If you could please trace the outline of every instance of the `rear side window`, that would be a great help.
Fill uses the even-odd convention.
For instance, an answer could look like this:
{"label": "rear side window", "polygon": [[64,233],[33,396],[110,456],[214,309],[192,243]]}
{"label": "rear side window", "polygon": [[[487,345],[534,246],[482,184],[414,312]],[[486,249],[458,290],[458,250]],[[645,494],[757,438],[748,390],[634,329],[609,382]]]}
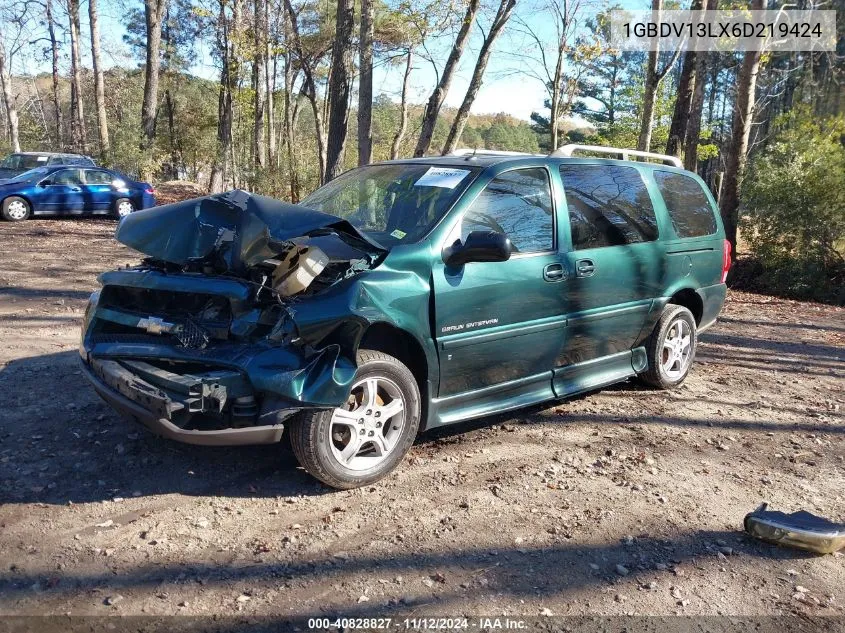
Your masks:
{"label": "rear side window", "polygon": [[700,237],[714,234],[717,229],[716,220],[710,202],[698,181],[684,174],[655,170],[654,177],[663,198],[676,233],[681,238]]}
{"label": "rear side window", "polygon": [[650,196],[638,170],[632,167],[582,164],[584,165],[562,165],[560,169],[567,203],[574,250],[621,245],[657,240],[658,235],[657,223]]}
{"label": "rear side window", "polygon": [[462,220],[461,235],[463,241],[474,230],[490,230],[507,234],[516,252],[537,252],[553,250],[553,210],[548,172],[541,167],[507,171],[494,178],[474,201]]}
{"label": "rear side window", "polygon": [[112,175],[107,172],[99,170],[86,170],[85,173],[86,183],[90,185],[110,185],[114,178]]}

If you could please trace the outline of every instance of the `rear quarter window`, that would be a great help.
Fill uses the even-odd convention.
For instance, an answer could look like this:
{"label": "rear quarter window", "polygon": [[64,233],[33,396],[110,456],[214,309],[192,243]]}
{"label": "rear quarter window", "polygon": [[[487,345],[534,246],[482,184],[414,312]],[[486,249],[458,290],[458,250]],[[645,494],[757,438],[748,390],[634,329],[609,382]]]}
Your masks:
{"label": "rear quarter window", "polygon": [[679,173],[654,170],[654,176],[655,180],[666,207],[676,233],[681,238],[687,238],[707,236],[716,233],[717,227],[714,210],[700,183],[691,177]]}
{"label": "rear quarter window", "polygon": [[658,228],[653,205],[646,186],[638,170],[632,167],[588,164],[571,164],[560,167],[568,210],[573,246],[574,250],[624,245],[657,240]]}

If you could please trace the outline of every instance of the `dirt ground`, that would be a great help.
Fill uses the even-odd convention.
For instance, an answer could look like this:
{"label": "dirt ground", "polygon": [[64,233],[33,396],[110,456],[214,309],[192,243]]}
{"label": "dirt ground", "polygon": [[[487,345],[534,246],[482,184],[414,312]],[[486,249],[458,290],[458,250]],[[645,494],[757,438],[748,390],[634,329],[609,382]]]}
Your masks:
{"label": "dirt ground", "polygon": [[99,400],[77,368],[79,321],[98,272],[136,261],[136,255],[113,240],[114,222],[107,220],[45,220],[0,226],[0,614],[227,614],[287,616],[429,615],[808,614],[845,615],[843,555],[817,556],[752,541],[741,532],[743,517],[763,500],[784,511],[807,510],[845,522],[845,309],[732,292],[720,323],[702,337],[696,365],[687,383],[674,392],[649,391],[632,382],[574,399],[457,426],[422,436],[397,473],[378,485],[349,492],[330,491],[305,475],[285,446],[230,448],[190,447],[159,439],[120,417]]}

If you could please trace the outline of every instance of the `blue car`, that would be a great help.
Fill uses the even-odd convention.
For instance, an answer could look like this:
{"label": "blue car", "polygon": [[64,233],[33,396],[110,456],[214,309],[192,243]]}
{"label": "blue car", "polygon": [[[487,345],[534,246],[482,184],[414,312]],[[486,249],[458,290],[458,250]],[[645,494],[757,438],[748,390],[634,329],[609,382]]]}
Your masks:
{"label": "blue car", "polygon": [[151,184],[143,182],[135,182],[116,172],[98,167],[47,166],[29,170],[13,178],[0,183],[0,214],[6,221],[22,221],[34,215],[73,215],[98,214],[122,217],[134,211],[155,206],[155,191]]}

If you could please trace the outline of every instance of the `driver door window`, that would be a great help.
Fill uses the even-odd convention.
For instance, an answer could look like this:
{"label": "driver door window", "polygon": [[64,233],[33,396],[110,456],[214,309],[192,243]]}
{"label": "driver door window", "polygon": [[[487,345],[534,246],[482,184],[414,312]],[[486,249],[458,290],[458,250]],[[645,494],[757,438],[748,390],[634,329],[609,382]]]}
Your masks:
{"label": "driver door window", "polygon": [[465,241],[471,231],[494,231],[503,233],[511,239],[514,252],[525,253],[552,251],[554,247],[554,213],[548,172],[542,168],[529,168],[504,172],[492,180],[472,204],[462,219],[461,240]]}

